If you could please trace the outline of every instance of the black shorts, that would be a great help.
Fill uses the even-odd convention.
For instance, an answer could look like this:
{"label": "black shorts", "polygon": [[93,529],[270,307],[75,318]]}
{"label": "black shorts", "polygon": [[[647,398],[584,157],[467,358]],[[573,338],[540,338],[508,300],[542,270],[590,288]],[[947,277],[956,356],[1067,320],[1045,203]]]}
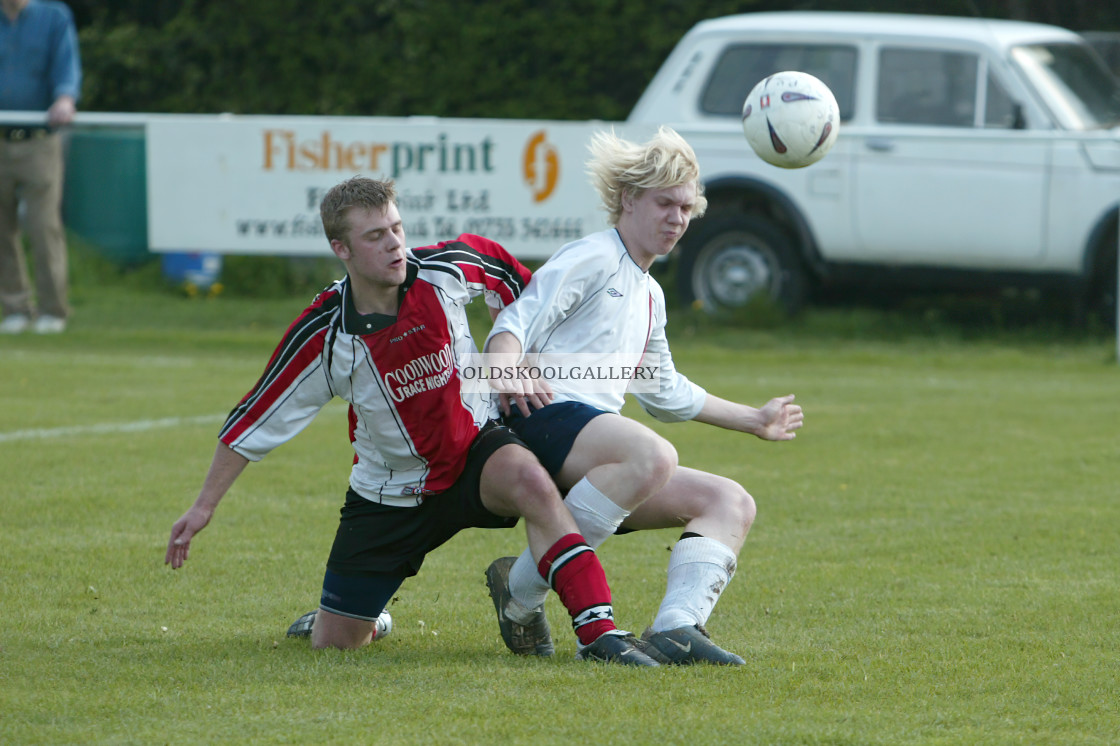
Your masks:
{"label": "black shorts", "polygon": [[559,473],[579,433],[592,419],[608,412],[574,400],[549,404],[542,408],[532,411],[527,419],[514,407],[510,416],[505,418],[505,423],[534,454],[554,479]]}
{"label": "black shorts", "polygon": [[508,444],[525,445],[507,428],[491,421],[482,429],[471,446],[463,473],[451,488],[441,493],[427,497],[416,507],[387,506],[367,500],[350,489],[341,512],[340,522],[327,564],[327,570],[345,576],[397,575],[403,578],[417,574],[427,553],[437,548],[465,528],[507,528],[515,526],[519,518],[495,515],[483,506],[480,494],[480,479],[483,467],[496,450]]}

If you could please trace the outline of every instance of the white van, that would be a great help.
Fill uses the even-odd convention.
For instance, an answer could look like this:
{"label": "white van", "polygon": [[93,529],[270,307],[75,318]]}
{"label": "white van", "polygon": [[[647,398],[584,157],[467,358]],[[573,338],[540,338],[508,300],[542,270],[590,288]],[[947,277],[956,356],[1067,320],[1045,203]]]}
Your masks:
{"label": "white van", "polygon": [[[631,112],[628,123],[671,124],[689,140],[699,156],[710,205],[708,215],[694,223],[682,245],[677,269],[679,293],[708,307],[739,306],[762,293],[795,310],[816,286],[853,283],[925,288],[1051,286],[1065,293],[1081,307],[1115,321],[1120,183],[1120,86],[1079,34],[1053,26],[983,19],[861,13],[778,12],[737,15],[701,22],[682,38]],[[838,142],[827,157],[809,168],[788,171],[765,164],[746,146],[740,120],[743,98],[760,79],[779,70],[802,70],[823,79],[838,99],[842,121]]]}

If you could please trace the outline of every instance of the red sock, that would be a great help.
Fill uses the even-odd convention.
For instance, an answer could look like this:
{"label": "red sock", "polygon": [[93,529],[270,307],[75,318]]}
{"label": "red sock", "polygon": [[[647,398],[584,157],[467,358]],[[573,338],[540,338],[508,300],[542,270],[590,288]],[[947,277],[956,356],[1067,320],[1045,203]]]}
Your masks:
{"label": "red sock", "polygon": [[616,629],[613,619],[610,590],[602,567],[595,553],[580,534],[573,533],[563,537],[546,552],[537,567],[541,575],[557,593],[572,617],[573,626],[581,644],[588,645],[604,633]]}

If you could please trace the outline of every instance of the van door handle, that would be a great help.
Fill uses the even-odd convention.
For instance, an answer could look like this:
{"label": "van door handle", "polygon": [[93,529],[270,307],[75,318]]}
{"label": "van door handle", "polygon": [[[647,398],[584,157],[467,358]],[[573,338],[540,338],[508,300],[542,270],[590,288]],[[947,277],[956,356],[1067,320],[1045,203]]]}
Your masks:
{"label": "van door handle", "polygon": [[870,150],[878,152],[888,152],[893,151],[895,144],[893,140],[880,137],[874,137],[866,139],[865,143],[866,147]]}

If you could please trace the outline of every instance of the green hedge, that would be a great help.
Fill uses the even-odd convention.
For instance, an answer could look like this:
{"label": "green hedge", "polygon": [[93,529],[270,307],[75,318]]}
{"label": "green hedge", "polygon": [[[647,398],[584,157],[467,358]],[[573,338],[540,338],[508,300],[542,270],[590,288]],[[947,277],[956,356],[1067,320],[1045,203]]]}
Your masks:
{"label": "green hedge", "polygon": [[789,3],[759,0],[649,0],[642,2],[611,0],[486,0],[361,0],[322,4],[291,0],[136,0],[111,3],[71,1],[79,25],[85,74],[82,108],[93,111],[338,115],[407,115],[563,119],[623,119],[673,45],[697,20],[731,13],[794,8],[897,11],[973,15],[976,10],[993,17],[1023,17],[1084,30],[1120,28],[1120,6],[1115,3],[1034,3],[1023,0],[976,0]]}

